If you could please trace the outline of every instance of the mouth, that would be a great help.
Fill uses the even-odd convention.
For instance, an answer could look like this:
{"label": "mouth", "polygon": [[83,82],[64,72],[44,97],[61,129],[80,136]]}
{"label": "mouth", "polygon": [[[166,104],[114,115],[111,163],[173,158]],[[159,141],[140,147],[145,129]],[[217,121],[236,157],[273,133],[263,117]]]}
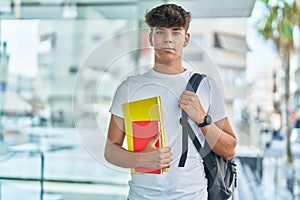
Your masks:
{"label": "mouth", "polygon": [[176,50],[173,48],[167,47],[165,48],[161,48],[161,50],[168,52],[172,52]]}

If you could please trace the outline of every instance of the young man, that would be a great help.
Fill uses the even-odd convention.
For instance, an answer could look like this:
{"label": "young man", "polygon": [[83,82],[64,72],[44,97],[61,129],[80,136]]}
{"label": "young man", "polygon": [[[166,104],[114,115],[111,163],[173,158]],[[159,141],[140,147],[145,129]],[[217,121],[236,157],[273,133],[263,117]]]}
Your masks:
{"label": "young man", "polygon": [[[126,168],[146,167],[152,169],[170,168],[167,172],[160,174],[132,174],[132,178],[129,182],[130,189],[128,199],[132,200],[151,199],[183,199],[198,200],[207,199],[207,182],[201,157],[189,138],[189,149],[185,167],[178,167],[179,160],[182,152],[182,130],[179,120],[181,116],[181,109],[185,110],[189,116],[190,124],[202,143],[207,140],[215,153],[227,159],[231,159],[235,155],[236,138],[226,115],[224,98],[212,78],[204,78],[199,87],[196,94],[185,90],[188,81],[193,73],[182,66],[182,50],[188,45],[190,38],[188,31],[191,15],[181,7],[173,4],[164,4],[153,9],[145,14],[146,22],[151,28],[149,39],[150,45],[154,47],[155,53],[155,63],[152,69],[144,74],[130,77],[121,84],[117,90],[110,110],[111,117],[105,153],[105,157],[107,161],[118,166]],[[163,114],[166,142],[166,147],[156,149],[155,144],[158,139],[157,135],[153,138],[142,152],[131,152],[121,147],[125,137],[122,104],[125,103],[154,96],[160,96],[162,100]],[[203,122],[208,114],[214,122],[199,129],[198,124]]]}

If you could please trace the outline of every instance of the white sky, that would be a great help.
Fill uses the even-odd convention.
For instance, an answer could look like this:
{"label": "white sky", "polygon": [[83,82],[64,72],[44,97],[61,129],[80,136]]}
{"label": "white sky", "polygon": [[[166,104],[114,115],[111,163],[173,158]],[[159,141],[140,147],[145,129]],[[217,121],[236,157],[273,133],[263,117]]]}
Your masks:
{"label": "white sky", "polygon": [[272,67],[277,60],[276,52],[274,50],[271,41],[268,41],[264,40],[262,36],[257,32],[256,27],[255,27],[257,22],[263,14],[264,10],[264,8],[262,4],[258,2],[257,2],[253,10],[251,17],[248,18],[247,38],[247,42],[251,50],[247,55],[247,68],[246,72],[248,81],[251,82],[257,78],[257,75],[261,73],[259,72],[265,71],[269,68]]}
{"label": "white sky", "polygon": [[9,72],[15,74],[27,77],[33,77],[37,75],[38,69],[38,63],[37,55],[39,44],[39,32],[38,28],[39,22],[38,20],[1,20],[1,40],[7,42],[7,49],[10,57],[9,64]]}

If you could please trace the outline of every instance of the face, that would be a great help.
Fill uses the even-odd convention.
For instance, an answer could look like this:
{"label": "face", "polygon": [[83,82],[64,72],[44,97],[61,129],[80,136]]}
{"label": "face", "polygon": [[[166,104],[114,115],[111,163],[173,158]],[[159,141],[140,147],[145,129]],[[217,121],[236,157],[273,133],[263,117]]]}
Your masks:
{"label": "face", "polygon": [[155,51],[155,56],[157,60],[163,62],[161,63],[172,62],[178,59],[181,59],[183,47],[187,46],[189,42],[190,36],[183,27],[173,27],[169,28],[159,27],[154,27],[149,36],[150,44],[150,45],[154,47]]}

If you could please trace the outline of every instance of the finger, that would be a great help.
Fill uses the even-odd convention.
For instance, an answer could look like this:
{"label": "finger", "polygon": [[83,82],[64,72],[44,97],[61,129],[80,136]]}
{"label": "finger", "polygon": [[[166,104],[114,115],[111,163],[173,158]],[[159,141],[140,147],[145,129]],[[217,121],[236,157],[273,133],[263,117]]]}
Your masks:
{"label": "finger", "polygon": [[171,148],[169,147],[163,147],[159,149],[159,152],[162,153],[171,153]]}
{"label": "finger", "polygon": [[180,98],[179,103],[182,104],[186,105],[191,103],[190,99],[181,99]]}
{"label": "finger", "polygon": [[187,97],[196,95],[196,93],[186,90],[182,93],[182,96],[186,96]]}
{"label": "finger", "polygon": [[165,159],[163,162],[163,166],[166,167],[170,167],[172,160],[172,158],[167,158],[169,159]]}
{"label": "finger", "polygon": [[180,99],[189,101],[193,101],[192,102],[196,100],[198,97],[198,96],[194,94],[192,95],[183,95]]}
{"label": "finger", "polygon": [[160,137],[160,133],[157,134],[150,140],[148,144],[152,145],[150,146],[155,146],[156,142],[158,141]]}
{"label": "finger", "polygon": [[166,153],[161,155],[161,159],[162,159],[164,163],[169,162],[171,162],[172,158],[172,154],[169,152],[170,153]]}
{"label": "finger", "polygon": [[179,104],[179,108],[180,108],[186,111],[187,112],[188,111],[192,111],[196,109],[192,104]]}
{"label": "finger", "polygon": [[199,110],[198,107],[199,106],[195,103],[189,102],[183,102],[185,103],[180,103],[180,106],[182,106],[182,108],[195,110]]}

